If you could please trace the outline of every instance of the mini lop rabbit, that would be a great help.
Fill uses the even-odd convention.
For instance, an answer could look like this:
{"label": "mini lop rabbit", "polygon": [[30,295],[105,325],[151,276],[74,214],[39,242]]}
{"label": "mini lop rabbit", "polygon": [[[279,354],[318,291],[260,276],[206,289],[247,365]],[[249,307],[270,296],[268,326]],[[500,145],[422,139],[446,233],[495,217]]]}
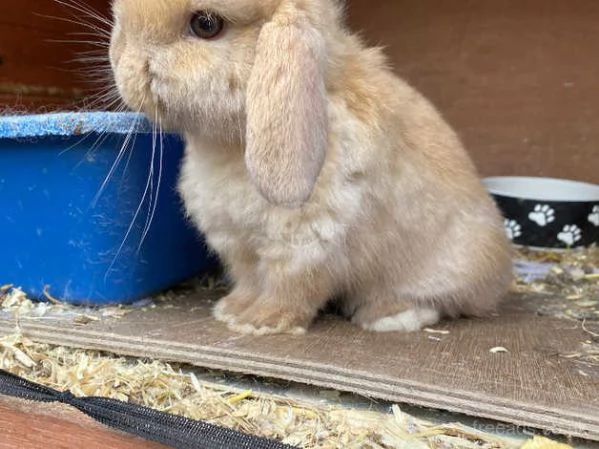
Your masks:
{"label": "mini lop rabbit", "polygon": [[169,130],[179,131],[187,140],[179,187],[187,212],[226,266],[234,283],[233,290],[214,307],[214,316],[236,331],[256,334],[305,332],[319,311],[331,298],[339,298],[342,311],[362,328],[373,331],[414,331],[437,323],[442,317],[483,316],[492,311],[510,286],[512,275],[510,246],[499,213],[456,134],[426,99],[391,72],[380,49],[368,48],[343,26],[342,5],[336,0],[114,0],[110,61],[120,96],[131,109],[140,110]]}

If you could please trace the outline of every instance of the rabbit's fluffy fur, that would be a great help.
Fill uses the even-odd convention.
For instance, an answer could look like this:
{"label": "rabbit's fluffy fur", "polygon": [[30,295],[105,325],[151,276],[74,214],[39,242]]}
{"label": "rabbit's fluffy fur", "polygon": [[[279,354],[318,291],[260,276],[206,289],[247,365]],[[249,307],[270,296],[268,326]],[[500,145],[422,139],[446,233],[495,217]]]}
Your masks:
{"label": "rabbit's fluffy fur", "polygon": [[[442,317],[483,316],[493,311],[509,287],[512,277],[511,251],[498,210],[481,183],[474,166],[455,133],[426,99],[391,72],[380,49],[367,47],[343,26],[342,4],[335,0],[114,0],[113,9],[115,21],[109,54],[119,92],[128,106],[185,135],[186,151],[179,187],[188,214],[228,269],[235,286],[214,308],[214,316],[242,333],[304,332],[326,303],[335,297],[342,311],[364,329],[375,331],[412,331],[437,323]],[[202,40],[187,31],[192,14],[205,9],[225,18],[225,31],[213,40]]]}

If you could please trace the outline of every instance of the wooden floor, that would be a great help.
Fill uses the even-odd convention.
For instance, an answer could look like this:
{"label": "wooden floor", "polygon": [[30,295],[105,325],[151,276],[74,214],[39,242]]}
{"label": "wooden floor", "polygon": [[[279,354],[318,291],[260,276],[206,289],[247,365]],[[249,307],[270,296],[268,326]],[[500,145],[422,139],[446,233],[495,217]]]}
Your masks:
{"label": "wooden floor", "polygon": [[[513,295],[498,316],[487,320],[461,320],[436,326],[443,333],[381,334],[366,333],[338,317],[322,316],[307,335],[251,337],[234,334],[212,319],[209,312],[213,299],[223,293],[212,291],[143,310],[137,310],[119,318],[106,318],[83,325],[74,325],[71,317],[19,318],[20,327],[30,339],[82,348],[106,350],[120,354],[150,357],[236,372],[283,379],[356,393],[375,398],[419,405],[517,424],[599,441],[599,368],[584,363],[582,351],[589,335],[580,322],[537,315],[538,297]],[[5,315],[0,321],[0,334],[14,333],[15,321]]]}

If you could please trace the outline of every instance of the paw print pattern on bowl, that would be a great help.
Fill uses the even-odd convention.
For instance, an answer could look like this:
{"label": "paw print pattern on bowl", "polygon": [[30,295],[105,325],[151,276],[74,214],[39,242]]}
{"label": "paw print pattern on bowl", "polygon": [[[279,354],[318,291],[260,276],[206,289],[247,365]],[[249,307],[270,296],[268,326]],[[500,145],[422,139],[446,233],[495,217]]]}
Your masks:
{"label": "paw print pattern on bowl", "polygon": [[551,223],[555,220],[555,210],[546,204],[537,204],[532,212],[529,213],[528,218],[539,226],[543,227]]}
{"label": "paw print pattern on bowl", "polygon": [[516,238],[520,237],[522,233],[522,229],[520,225],[515,220],[511,220],[507,219],[504,222],[505,229],[507,235],[510,240],[514,240]]}
{"label": "paw print pattern on bowl", "polygon": [[592,211],[590,215],[588,217],[588,221],[594,225],[594,226],[599,227],[599,205],[595,205],[597,206],[594,206]]}
{"label": "paw print pattern on bowl", "polygon": [[581,240],[582,236],[582,232],[578,226],[574,225],[565,225],[562,231],[558,234],[557,238],[561,241],[568,246],[571,246]]}
{"label": "paw print pattern on bowl", "polygon": [[572,180],[552,178],[517,176],[486,177],[483,182],[495,201],[504,219],[505,232],[514,245],[541,249],[554,249],[561,250],[599,245],[599,184],[595,184]]}

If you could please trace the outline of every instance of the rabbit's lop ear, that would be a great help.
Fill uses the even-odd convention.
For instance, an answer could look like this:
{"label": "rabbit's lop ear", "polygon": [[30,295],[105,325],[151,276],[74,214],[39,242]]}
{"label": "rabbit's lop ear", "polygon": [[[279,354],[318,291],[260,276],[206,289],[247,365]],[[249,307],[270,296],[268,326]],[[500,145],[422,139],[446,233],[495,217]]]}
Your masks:
{"label": "rabbit's lop ear", "polygon": [[327,101],[324,76],[326,61],[326,52],[323,36],[289,2],[284,1],[270,22],[264,25],[259,35],[254,64],[248,85],[246,107],[247,118],[245,163],[253,182],[264,197],[273,204],[291,208],[299,207],[309,199],[324,162],[327,143]]}

